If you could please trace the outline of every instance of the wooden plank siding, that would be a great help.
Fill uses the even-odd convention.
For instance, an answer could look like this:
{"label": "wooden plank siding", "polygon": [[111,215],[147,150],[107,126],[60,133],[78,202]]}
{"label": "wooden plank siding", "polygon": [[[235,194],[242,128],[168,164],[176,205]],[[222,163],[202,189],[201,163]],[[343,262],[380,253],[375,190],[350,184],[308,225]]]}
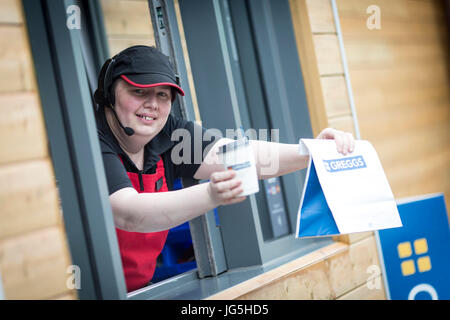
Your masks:
{"label": "wooden plank siding", "polygon": [[29,91],[35,90],[33,78],[33,69],[31,60],[29,54],[29,50],[25,31],[22,24],[2,22],[0,21],[1,26],[0,31],[0,72],[3,76],[0,80],[0,93],[5,93]]}
{"label": "wooden plank siding", "polygon": [[5,295],[7,299],[58,299],[64,296],[77,294],[67,288],[66,284],[70,275],[66,273],[67,267],[71,264],[66,244],[65,235],[61,226],[56,224],[48,228],[42,228],[35,231],[5,238],[0,240],[0,267],[2,271],[3,286],[5,291]]}
{"label": "wooden plank siding", "polygon": [[0,214],[0,238],[4,238],[22,234],[42,228],[58,225],[60,220],[59,213],[57,193],[55,189],[55,180],[53,174],[51,161],[47,158],[40,159],[0,166],[0,203],[2,203]]}
{"label": "wooden plank siding", "polygon": [[0,269],[6,299],[57,299],[70,297],[75,298],[77,293],[67,287],[66,282],[69,276],[66,271],[71,262],[65,234],[52,163],[48,150],[47,135],[34,74],[34,68],[20,0],[5,0],[0,2],[0,71],[2,75],[0,82],[0,111],[3,115],[0,119],[0,192]]}
{"label": "wooden plank siding", "polygon": [[135,45],[146,45],[150,46],[155,45],[154,33],[150,17],[150,10],[148,6],[148,2],[144,0],[101,0],[101,6],[104,18],[106,32],[111,56],[116,54],[126,48]]}
{"label": "wooden plank siding", "polygon": [[[406,197],[437,192],[444,192],[448,208],[450,196],[450,102],[449,48],[443,1],[385,0],[339,0],[337,1],[354,96],[362,138],[371,141],[378,153],[393,191],[396,198]],[[379,5],[381,16],[381,30],[369,30],[366,26],[367,17],[366,8],[370,5]]]}
{"label": "wooden plank siding", "polygon": [[41,109],[39,103],[38,96],[35,91],[19,91],[11,93],[0,93],[0,111],[2,115],[0,119],[0,137],[12,137],[8,139],[4,138],[0,140],[0,165],[6,165],[32,159],[41,159],[47,156],[47,141]]}
{"label": "wooden plank siding", "polygon": [[295,260],[212,296],[208,299],[267,300],[281,300],[338,299],[350,299],[354,298],[361,299],[368,298],[385,299],[381,278],[367,271],[369,267],[379,265],[375,240],[374,236],[369,236],[351,245],[347,245],[338,242],[319,250],[313,252]]}
{"label": "wooden plank siding", "polygon": [[[316,20],[320,19],[322,25],[318,30],[331,29],[331,25],[329,21],[329,15],[323,19],[317,17],[322,17],[323,8],[327,6],[327,2],[321,1],[320,6],[316,7],[314,14],[310,14],[311,10],[309,11],[306,0],[289,0],[291,10],[293,27],[295,32],[296,42],[298,52],[304,80],[305,89],[313,134],[315,137],[319,134],[321,130],[329,126],[324,96],[321,84],[321,76],[319,70],[319,65],[318,58],[316,54],[315,43],[313,37],[313,27],[317,28]],[[319,5],[319,1],[313,3]]]}

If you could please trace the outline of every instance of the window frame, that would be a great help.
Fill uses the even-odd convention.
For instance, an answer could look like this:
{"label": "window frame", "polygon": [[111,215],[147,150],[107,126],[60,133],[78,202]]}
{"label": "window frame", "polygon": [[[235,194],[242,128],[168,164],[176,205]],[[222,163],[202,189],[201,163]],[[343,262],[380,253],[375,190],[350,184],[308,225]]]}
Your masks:
{"label": "window frame", "polygon": [[[43,111],[50,151],[58,187],[72,262],[80,267],[82,273],[80,277],[81,287],[77,292],[80,299],[126,299],[126,291],[118,245],[108,197],[106,182],[88,84],[80,44],[81,38],[79,29],[70,30],[66,27],[67,9],[74,1],[46,0],[42,1],[22,0],[29,38],[35,69],[35,73]],[[96,211],[99,214],[88,214]]]}

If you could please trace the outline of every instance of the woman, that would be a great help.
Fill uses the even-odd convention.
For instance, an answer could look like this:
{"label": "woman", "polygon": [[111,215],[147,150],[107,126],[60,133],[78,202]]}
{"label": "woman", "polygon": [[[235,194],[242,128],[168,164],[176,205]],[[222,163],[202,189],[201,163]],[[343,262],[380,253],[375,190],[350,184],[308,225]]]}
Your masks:
{"label": "woman", "polygon": [[[157,258],[163,248],[169,229],[194,218],[216,207],[240,202],[246,199],[238,195],[243,191],[234,171],[224,171],[217,158],[218,147],[233,140],[224,138],[202,141],[200,150],[191,149],[192,158],[198,152],[205,156],[200,164],[190,161],[181,164],[171,158],[171,151],[177,142],[170,140],[175,129],[184,129],[192,136],[199,131],[204,134],[207,130],[191,122],[170,115],[171,106],[176,94],[184,95],[173,67],[168,58],[153,47],[134,46],[126,49],[105,63],[99,76],[99,85],[94,97],[99,106],[96,116],[100,142],[121,256],[128,291],[133,291],[148,284],[154,273]],[[254,150],[265,150],[274,147],[279,157],[278,171],[268,175],[261,172],[262,164],[267,162],[262,155],[268,152],[255,152],[256,164],[259,178],[264,179],[289,173],[306,167],[308,158],[298,154],[298,145],[250,140]],[[317,138],[335,140],[338,151],[345,154],[353,151],[354,141],[350,134],[328,128],[321,132]],[[173,192],[173,180],[179,177],[188,177],[196,179],[208,179],[211,181]]]}

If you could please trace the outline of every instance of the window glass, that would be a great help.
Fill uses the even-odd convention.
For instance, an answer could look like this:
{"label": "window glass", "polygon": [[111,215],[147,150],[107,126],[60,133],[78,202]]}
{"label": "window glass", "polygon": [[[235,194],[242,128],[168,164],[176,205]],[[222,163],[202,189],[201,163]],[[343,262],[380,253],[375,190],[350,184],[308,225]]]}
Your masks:
{"label": "window glass", "polygon": [[103,14],[108,43],[111,57],[126,48],[135,45],[155,45],[155,39],[147,0],[101,0],[101,6]]}

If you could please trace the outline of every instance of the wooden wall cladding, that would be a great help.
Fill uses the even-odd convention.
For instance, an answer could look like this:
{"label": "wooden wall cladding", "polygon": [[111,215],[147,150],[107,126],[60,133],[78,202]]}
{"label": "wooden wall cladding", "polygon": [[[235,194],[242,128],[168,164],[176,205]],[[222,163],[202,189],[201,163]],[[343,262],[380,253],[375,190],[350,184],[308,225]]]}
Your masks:
{"label": "wooden wall cladding", "polygon": [[130,46],[137,45],[155,45],[155,41],[152,24],[150,18],[150,12],[147,1],[139,0],[101,0],[101,5],[104,17],[105,27],[108,39],[110,50],[110,54],[113,55]]}
{"label": "wooden wall cladding", "polygon": [[52,166],[49,159],[41,159],[43,160],[28,161],[7,165],[0,166],[0,201],[1,205],[0,218],[0,239],[21,234],[41,228],[57,225],[60,218],[57,195],[53,173]]}
{"label": "wooden wall cladding", "polygon": [[[321,15],[323,11],[319,10],[314,14],[310,14],[309,5],[320,3],[326,7],[326,3],[323,1],[314,2],[302,0],[289,0],[291,10],[293,26],[295,35],[297,48],[299,56],[305,88],[313,135],[317,136],[324,128],[328,127],[328,120],[326,112],[325,103],[321,83],[321,77],[318,65],[318,59],[314,42],[312,27],[315,23],[311,20]],[[329,18],[324,18],[323,21],[329,21]],[[315,7],[316,9],[321,7]]]}
{"label": "wooden wall cladding", "polygon": [[67,280],[70,274],[66,273],[70,260],[67,253],[65,236],[58,225],[53,227],[45,228],[19,236],[7,238],[0,241],[0,268],[2,272],[3,285],[5,293],[6,299],[47,299],[57,297],[60,295],[66,296],[69,292],[67,285]]}
{"label": "wooden wall cladding", "polygon": [[0,112],[2,116],[0,119],[0,136],[9,138],[0,139],[0,164],[17,163],[25,160],[42,158],[47,156],[48,152],[47,147],[47,138],[41,109],[36,92],[26,91],[22,91],[15,93],[0,93]]}
{"label": "wooden wall cladding", "polygon": [[337,298],[337,300],[386,300],[385,289],[384,284],[382,276],[377,276],[370,280],[372,284],[369,287],[366,283],[345,294]]}
{"label": "wooden wall cladding", "polygon": [[[381,0],[339,0],[337,1],[360,129],[362,138],[371,141],[378,153],[395,196],[397,198],[444,191],[448,207],[450,195],[450,110],[450,66],[448,36],[443,5],[443,1],[434,0],[426,1],[400,0],[393,1]],[[372,30],[367,28],[366,21],[369,16],[365,11],[371,5],[376,5],[380,8],[381,28]]]}
{"label": "wooden wall cladding", "polygon": [[0,72],[2,76],[0,79],[0,93],[34,90],[33,68],[32,66],[26,35],[24,29],[21,25],[11,24],[2,24],[0,21]]}
{"label": "wooden wall cladding", "polygon": [[0,23],[5,24],[21,24],[23,21],[21,10],[20,2],[16,0],[3,0],[1,5],[0,16]]}
{"label": "wooden wall cladding", "polygon": [[348,132],[352,133],[355,138],[356,134],[354,128],[354,121],[352,115],[343,115],[345,116],[340,116],[329,118],[328,122],[330,127],[347,132]]}
{"label": "wooden wall cladding", "polygon": [[323,34],[314,34],[313,37],[315,47],[319,70],[320,76],[327,75],[332,75],[343,74],[343,68],[341,62],[341,55],[339,49],[338,39],[336,35]]}
{"label": "wooden wall cladding", "polygon": [[332,12],[330,0],[306,0],[307,9],[307,13],[309,17],[311,29],[311,32],[316,34],[319,33],[327,33],[336,34],[336,31],[334,19]]}
{"label": "wooden wall cladding", "polygon": [[338,75],[340,76],[321,77],[321,81],[324,97],[327,114],[329,118],[337,116],[349,115],[351,116],[350,102],[349,101],[345,79],[344,75]]}
{"label": "wooden wall cladding", "polygon": [[[386,299],[381,281],[379,286],[367,286],[368,281],[375,275],[366,271],[372,266],[379,267],[375,239],[372,235],[349,246],[340,243],[336,243],[307,255],[233,287],[213,296],[209,299],[228,299],[247,300],[280,299],[299,300],[348,298],[350,293],[354,297],[365,298],[370,297],[380,299]],[[365,291],[361,287],[367,287],[369,294],[363,295]],[[361,292],[353,292],[355,288]]]}

